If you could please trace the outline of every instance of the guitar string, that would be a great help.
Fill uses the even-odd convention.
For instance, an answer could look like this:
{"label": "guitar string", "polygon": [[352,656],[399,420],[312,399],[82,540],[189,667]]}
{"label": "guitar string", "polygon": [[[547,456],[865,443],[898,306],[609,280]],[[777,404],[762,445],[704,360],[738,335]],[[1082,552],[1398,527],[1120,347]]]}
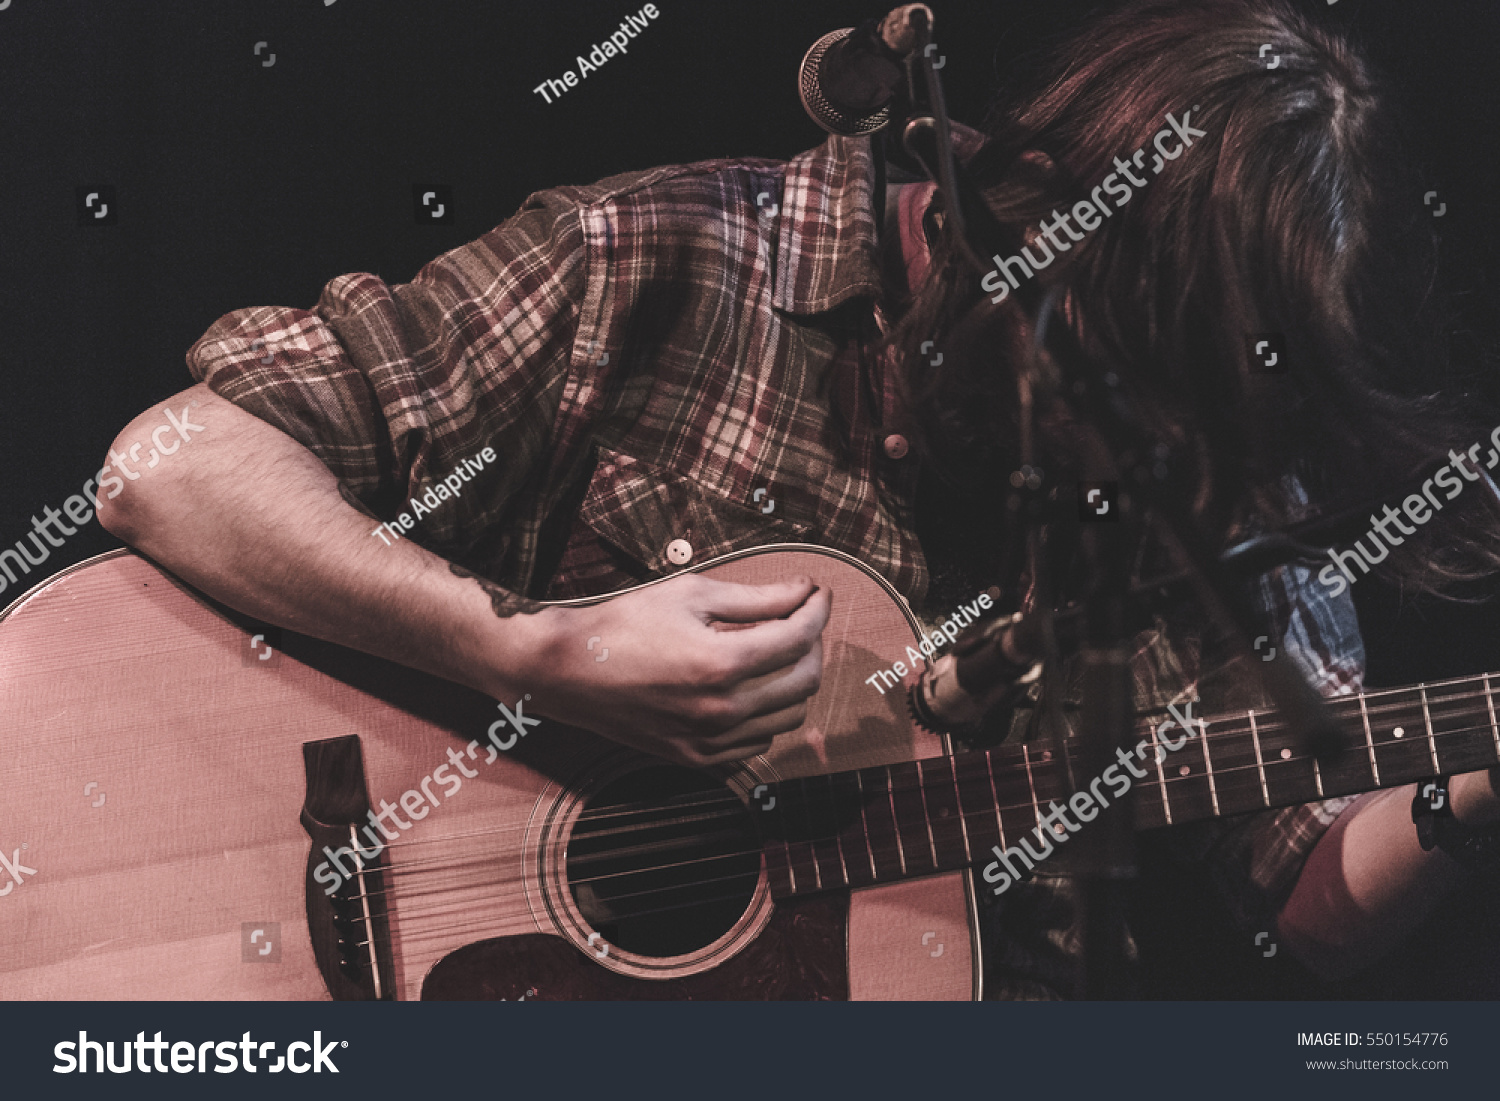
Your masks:
{"label": "guitar string", "polygon": [[[419,927],[409,929],[405,927],[408,921],[408,915],[398,914],[396,924],[399,928],[399,940],[404,948],[433,941],[446,942],[458,938],[470,938],[476,934],[503,935],[497,927],[498,920],[495,915],[474,916],[470,920],[457,922],[447,925],[424,925],[413,923]],[[730,894],[713,896],[709,898],[634,911],[620,916],[621,920],[641,918],[681,910],[745,899],[745,891],[740,890]],[[351,947],[368,948],[369,940],[351,941]],[[531,916],[528,910],[511,916]]]}
{"label": "guitar string", "polygon": [[[604,810],[582,812],[579,821],[591,822],[648,812],[663,806],[688,807],[717,807],[735,804],[745,805],[735,798],[721,793],[706,799],[697,800],[698,793],[688,793],[658,801],[641,801],[633,803],[615,804]],[[1241,739],[1252,730],[1243,716],[1249,712],[1227,712],[1201,720],[1208,727],[1220,727],[1203,736],[1207,741]],[[1405,692],[1417,693],[1416,686],[1367,692],[1364,697],[1367,702],[1366,712],[1372,721],[1386,712],[1393,713],[1420,705],[1417,700],[1401,703],[1369,705],[1369,701],[1378,697]],[[1267,740],[1267,736],[1286,729],[1286,725],[1273,710],[1257,714],[1257,734],[1263,743]],[[1441,685],[1427,685],[1429,706],[1487,700],[1487,694],[1483,691],[1434,698],[1430,689]],[[1346,695],[1325,698],[1324,702],[1337,710],[1346,710],[1350,714],[1337,717],[1352,720],[1360,718],[1357,707],[1346,706],[1358,703],[1359,695]],[[1136,725],[1136,732],[1149,741],[1158,723],[1149,722]],[[1003,753],[995,756],[996,764],[1011,765]],[[1014,755],[1020,746],[1000,746]],[[1308,760],[1311,755],[1302,754],[1287,760]],[[498,827],[499,830],[528,828],[523,825],[512,827]],[[1020,766],[1021,758],[1017,754],[1014,764]],[[1046,751],[1043,760],[1049,759],[1051,751]],[[1461,678],[1450,683],[1460,683],[1465,681]],[[406,843],[429,843],[415,840]],[[1390,744],[1401,744],[1398,738]],[[908,761],[894,764],[913,764]],[[1426,738],[1425,732],[1418,737]],[[1357,743],[1349,748],[1358,748]],[[944,758],[929,758],[936,761]]]}
{"label": "guitar string", "polygon": [[[699,821],[716,819],[726,813],[739,813],[747,806],[727,790],[704,799],[697,799],[697,792],[656,802],[641,802],[614,805],[604,810],[582,812],[573,828],[576,832],[580,825],[650,813],[664,809],[719,808],[722,812],[698,816]],[[1217,725],[1222,729],[1197,736],[1210,744],[1242,740],[1253,729],[1244,719],[1203,719],[1210,728]],[[1267,712],[1265,724],[1257,724],[1256,733],[1263,750],[1269,742],[1271,749],[1277,751],[1291,747],[1277,744],[1276,737],[1287,730],[1286,723]],[[530,827],[525,824],[481,830],[466,834],[427,839],[412,839],[395,844],[402,846],[424,844],[447,844],[453,838],[520,832]],[[1407,703],[1365,708],[1371,720],[1372,741],[1374,737],[1375,720],[1420,706],[1416,700]],[[603,837],[655,828],[656,823],[646,822],[633,825],[587,831],[587,837]],[[1012,751],[993,755],[992,762],[1006,769],[1020,766],[1022,759],[1013,746],[999,749]],[[1484,693],[1433,698],[1429,691],[1429,708],[1485,698]],[[1438,738],[1475,732],[1490,726],[1487,722],[1478,725],[1433,732]],[[1420,743],[1426,740],[1425,725],[1422,733],[1414,735],[1409,743],[1400,739],[1378,740],[1377,748]],[[1214,767],[1213,777],[1230,777],[1233,773],[1261,766]],[[1268,760],[1264,764],[1291,764],[1312,759],[1311,755],[1294,753],[1293,757]],[[920,790],[917,784],[897,783],[891,787],[881,785],[880,791],[890,790],[896,793],[908,793]],[[1357,703],[1358,696],[1330,697],[1330,703]],[[1352,740],[1347,749],[1358,752],[1360,739]],[[1181,777],[1168,776],[1167,781],[1195,779],[1199,776]],[[1050,751],[1043,756],[1043,763],[1050,763]],[[941,757],[929,759],[935,761],[959,759]],[[1415,691],[1417,689],[1397,689],[1392,692]],[[1152,733],[1144,728],[1136,728],[1143,733]],[[914,762],[898,762],[909,766]]]}
{"label": "guitar string", "polygon": [[[634,832],[655,828],[664,823],[648,822],[629,827],[607,830],[592,831],[586,835],[593,838],[606,837],[625,832]],[[716,800],[702,802],[697,805],[715,805],[723,807],[727,813],[737,816],[744,811],[743,804],[731,796],[726,796]],[[1247,764],[1243,766],[1221,767],[1214,769],[1214,777],[1232,778],[1236,772],[1249,772],[1252,768],[1258,771],[1261,766]],[[1479,726],[1435,732],[1435,737],[1445,739],[1465,735],[1484,728]],[[1188,781],[1200,782],[1205,778],[1203,774],[1185,776],[1168,776],[1166,783],[1185,787]],[[898,783],[888,790],[883,785],[881,791],[891,790],[899,794],[908,794],[919,790],[918,785]],[[519,827],[500,827],[490,830],[474,831],[464,836],[478,836],[510,832]],[[452,838],[437,838],[406,841],[400,847],[418,844],[447,843]],[[1309,758],[1303,756],[1284,760],[1274,759],[1265,763],[1271,765],[1304,762]],[[702,821],[723,817],[724,814],[694,816],[693,821]],[[644,803],[640,812],[634,811],[629,813],[644,813],[656,808]],[[1002,805],[1001,810],[1023,809],[1025,803],[1016,807]],[[1387,748],[1400,742],[1392,741],[1381,743]],[[1413,738],[1412,744],[1419,744],[1425,737]],[[989,811],[979,811],[981,817]],[[420,861],[408,861],[409,865]],[[1054,797],[1049,790],[1048,798]]]}
{"label": "guitar string", "polygon": [[[486,932],[491,936],[501,936],[497,928],[500,919],[495,915],[473,915],[468,919],[445,924],[414,922],[414,929],[407,929],[408,915],[401,913],[396,920],[402,945],[412,945]],[[743,900],[748,891],[737,889],[729,894],[715,894],[710,897],[648,907],[619,915],[617,919],[636,919],[698,907]],[[759,881],[759,875],[752,882],[748,876],[722,876],[723,882],[747,882],[752,892]],[[355,941],[350,944],[360,948],[368,947],[370,941]],[[526,910],[510,916],[528,916],[532,913]]]}
{"label": "guitar string", "polygon": [[[748,882],[751,877],[750,873],[741,873],[735,876],[719,877],[634,892],[629,892],[615,897],[614,902],[625,898],[653,896],[673,891],[701,888],[710,883],[725,881]],[[635,869],[628,872],[574,881],[576,883],[592,882],[597,880],[632,874],[638,875],[651,870],[662,870],[680,867],[689,864],[724,860],[736,857],[762,856],[760,849],[740,854],[715,854],[669,865],[658,866],[657,869]],[[657,913],[686,908],[696,907],[743,898],[745,894],[741,891],[729,896],[717,896],[708,899],[698,898],[671,906],[660,907],[618,915],[622,917],[642,917]],[[1003,813],[1008,810],[1012,811],[1023,810],[1030,812],[1034,810],[1031,801],[1013,806],[1003,806],[969,812],[963,811],[961,798],[958,803],[959,818],[966,821],[971,818],[982,820],[987,818],[992,813]],[[1481,724],[1476,726],[1457,728],[1441,731],[1433,731],[1433,743],[1440,739],[1469,734],[1482,729],[1493,729],[1490,724]],[[1483,699],[1488,695],[1482,692],[1469,694],[1465,697],[1440,697],[1435,699],[1430,691],[1427,698],[1429,715],[1434,705],[1439,706],[1466,698],[1471,699]],[[835,836],[818,835],[805,841],[800,841],[795,843],[808,846],[807,859],[816,864],[818,859],[814,845],[835,840]],[[404,909],[399,911],[401,918],[420,924],[425,917],[434,916],[446,911],[415,911]],[[874,855],[883,855],[887,858],[884,862],[888,867],[895,862],[891,858],[891,848],[887,845],[874,843],[872,838],[866,837],[866,841]],[[1375,708],[1375,714],[1385,711],[1393,713],[1399,711],[1404,712],[1420,704],[1418,698],[1397,707]],[[448,897],[454,897],[451,887],[447,892],[414,892],[403,886],[401,898],[425,896],[434,893],[447,893]],[[1271,734],[1280,729],[1285,729],[1285,724],[1278,721],[1267,714],[1266,733]],[[482,884],[469,884],[469,888],[495,885],[509,880],[523,878],[519,875],[512,877],[502,877],[497,880],[489,880]],[[1248,771],[1251,765],[1215,770],[1215,776],[1224,775],[1238,771]],[[735,817],[744,812],[743,808],[737,799],[730,798],[722,801],[732,803]],[[1222,737],[1242,736],[1251,729],[1247,724],[1242,731],[1227,731],[1217,736]],[[1185,783],[1190,777],[1165,777],[1164,784]],[[432,928],[424,928],[416,937],[440,935],[440,930]],[[393,861],[388,867],[376,870],[389,872],[394,880],[399,866]],[[1334,697],[1331,702],[1357,702],[1358,696]],[[464,862],[466,863],[494,863],[493,857],[487,860],[481,859]],[[1426,734],[1413,737],[1413,744],[1420,744]],[[915,790],[916,785],[902,785],[898,790]],[[1037,834],[1036,825],[1029,830],[1023,830],[1023,834]],[[600,831],[590,836],[608,836],[611,831]],[[1400,744],[1397,740],[1380,743],[1384,746]],[[475,836],[499,831],[475,831]],[[1210,740],[1214,735],[1210,733],[1203,733],[1204,740]],[[402,869],[405,874],[420,874],[421,868],[407,873]],[[1226,724],[1227,720],[1217,720],[1217,724],[1222,727]],[[1417,691],[1413,689],[1398,689],[1391,692]],[[900,828],[893,815],[893,823],[898,833]],[[403,934],[403,941],[409,941],[414,939]],[[952,780],[956,789],[957,777],[954,773]],[[759,881],[760,871],[756,870],[755,879]],[[1304,762],[1308,757],[1302,756],[1296,759]],[[1210,719],[1203,721],[1212,724],[1216,721]],[[612,816],[617,816],[623,812],[615,811]],[[367,892],[368,894],[387,893],[388,892]],[[1367,713],[1369,713],[1368,698],[1367,694]],[[428,868],[428,872],[439,870]],[[1256,765],[1257,772],[1262,766]],[[1424,720],[1424,732],[1427,727]],[[699,820],[703,816],[699,816],[694,820]],[[1046,797],[1051,798],[1050,791]],[[419,862],[402,862],[408,864]],[[1039,792],[1038,799],[1043,797]],[[1281,763],[1291,763],[1289,760]],[[1201,777],[1191,777],[1196,780]],[[1275,764],[1276,760],[1268,763]],[[476,929],[481,926],[473,925]],[[689,843],[694,843],[690,838]]]}
{"label": "guitar string", "polygon": [[[744,898],[744,891],[739,891],[732,895],[698,899],[687,902],[622,913],[619,918],[638,918],[683,909]],[[714,882],[729,881],[748,883],[752,878],[749,872],[735,876],[701,880],[689,885],[678,884],[668,888],[659,888],[627,893],[613,897],[612,902],[625,898],[662,894],[670,890],[681,890]],[[871,852],[886,859],[876,862],[892,868],[897,862],[897,851],[887,844],[871,844]],[[440,929],[427,928],[417,934],[417,939],[442,937],[453,933],[452,929]],[[805,843],[809,845],[808,860],[817,863],[817,852],[811,849],[811,844],[832,839],[821,837]],[[1447,735],[1465,733],[1484,728],[1477,727],[1434,733],[1437,739]],[[987,817],[990,811],[964,812],[960,810],[960,817]],[[1002,807],[1001,810],[1033,810],[1029,802],[1012,807]],[[493,926],[484,926],[470,922],[466,927],[475,930]],[[758,870],[754,878],[758,884],[760,874]],[[1032,830],[1023,832],[1035,833],[1035,825]],[[403,941],[410,939],[403,933]]]}
{"label": "guitar string", "polygon": [[[594,877],[570,880],[573,885],[676,869],[690,864],[762,855],[761,849],[730,853],[716,854],[668,864],[662,864]],[[407,877],[440,871],[445,872],[476,864],[494,864],[497,857],[477,855],[470,858],[423,869],[411,869],[412,861],[394,862],[375,870],[391,873],[393,880],[398,873]],[[958,817],[965,821],[986,819],[995,813],[1026,811],[1032,822],[1031,828],[1022,828],[1020,836],[1034,836],[1037,830],[1033,804],[1029,800],[1023,803],[971,811],[960,810]],[[807,860],[816,861],[817,855],[812,846],[842,839],[844,835],[816,834],[810,837],[794,839],[791,844],[808,846]],[[889,844],[869,838],[868,843],[875,856],[889,856],[896,851]],[[675,884],[645,892],[649,894],[685,889],[685,884]],[[1438,738],[1465,733],[1482,728],[1474,727],[1467,730],[1455,730],[1437,734]],[[401,886],[402,897],[418,897],[406,886]],[[1185,783],[1188,778],[1169,777],[1167,783]],[[367,892],[370,896],[392,893],[392,889]],[[1038,800],[1053,798],[1050,793],[1038,793]],[[1256,766],[1245,766],[1230,771],[1244,771]],[[685,847],[697,843],[691,839],[685,839]],[[858,835],[850,835],[850,841],[858,841]],[[885,863],[896,864],[896,859],[892,858]],[[825,856],[824,862],[831,863]]]}

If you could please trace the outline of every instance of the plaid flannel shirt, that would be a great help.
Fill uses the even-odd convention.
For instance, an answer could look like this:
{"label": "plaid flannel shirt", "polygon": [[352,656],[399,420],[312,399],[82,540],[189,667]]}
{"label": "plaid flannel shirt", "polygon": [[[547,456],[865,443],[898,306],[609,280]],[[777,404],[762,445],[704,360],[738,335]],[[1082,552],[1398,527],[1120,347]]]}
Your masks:
{"label": "plaid flannel shirt", "polygon": [[[743,157],[661,168],[534,194],[508,222],[426,264],[409,284],[391,286],[368,272],[335,277],[312,310],[272,307],[236,310],[217,321],[187,354],[192,376],[308,447],[374,515],[387,518],[488,445],[499,455],[458,494],[424,517],[411,538],[518,593],[551,600],[605,592],[680,569],[665,557],[669,541],[686,539],[697,562],[745,547],[791,541],[815,542],[851,553],[886,577],[920,612],[928,586],[928,565],[915,531],[916,453],[894,458],[884,441],[907,428],[886,357],[870,355],[881,291],[870,142],[836,137],[788,162]],[[1290,893],[1307,852],[1349,800],[1331,800],[1206,826],[1186,838],[1214,869],[1233,910],[1250,922],[1265,921]],[[1068,994],[1068,969],[1077,949],[1066,882],[1042,875],[1012,891],[990,926],[991,997]],[[1261,592],[1286,646],[1325,691],[1350,691],[1360,678],[1363,655],[1352,610],[1295,569],[1269,577]],[[1198,676],[1198,666],[1147,640],[1136,661],[1142,704],[1180,691]],[[776,513],[763,515],[752,494],[771,486]],[[848,426],[839,430],[829,412],[836,395]]]}

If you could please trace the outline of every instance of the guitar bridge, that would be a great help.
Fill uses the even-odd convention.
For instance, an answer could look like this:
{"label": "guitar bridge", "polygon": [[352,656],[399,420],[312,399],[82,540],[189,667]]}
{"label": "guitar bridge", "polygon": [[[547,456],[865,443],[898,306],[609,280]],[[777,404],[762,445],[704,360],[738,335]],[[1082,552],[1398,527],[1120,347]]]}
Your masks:
{"label": "guitar bridge", "polygon": [[353,735],[306,743],[303,747],[307,793],[299,820],[312,840],[306,879],[306,906],[310,936],[319,969],[333,1000],[395,1000],[395,985],[386,899],[388,887],[384,841],[361,839],[359,829],[369,830],[370,809],[360,740]]}

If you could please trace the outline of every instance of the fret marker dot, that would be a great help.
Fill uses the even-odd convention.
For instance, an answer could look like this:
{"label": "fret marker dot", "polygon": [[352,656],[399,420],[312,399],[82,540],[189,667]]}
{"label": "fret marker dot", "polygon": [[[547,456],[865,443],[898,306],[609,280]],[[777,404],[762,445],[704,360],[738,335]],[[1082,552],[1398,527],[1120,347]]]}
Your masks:
{"label": "fret marker dot", "polygon": [[944,807],[939,809],[939,818],[946,818],[949,814],[948,808]]}
{"label": "fret marker dot", "polygon": [[1059,824],[1054,824],[1053,827],[1055,834],[1060,837],[1066,837],[1066,831],[1064,827]]}
{"label": "fret marker dot", "polygon": [[1401,738],[1404,736],[1405,732],[1403,727],[1398,726],[1394,728],[1392,733],[1395,738]]}
{"label": "fret marker dot", "polygon": [[1190,774],[1191,770],[1190,766],[1184,765],[1179,768],[1178,775],[1184,777]]}
{"label": "fret marker dot", "polygon": [[1050,749],[1042,752],[1042,761],[1050,761],[1052,755]]}
{"label": "fret marker dot", "polygon": [[1280,752],[1281,759],[1286,760],[1291,758],[1293,752],[1288,748],[1283,748]]}

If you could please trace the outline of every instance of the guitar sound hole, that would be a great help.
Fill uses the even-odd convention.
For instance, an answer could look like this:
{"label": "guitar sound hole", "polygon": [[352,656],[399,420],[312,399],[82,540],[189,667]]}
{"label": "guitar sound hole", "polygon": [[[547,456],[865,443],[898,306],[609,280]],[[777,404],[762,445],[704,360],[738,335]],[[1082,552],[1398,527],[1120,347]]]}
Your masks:
{"label": "guitar sound hole", "polygon": [[667,957],[689,953],[712,943],[731,929],[749,907],[759,877],[760,847],[744,805],[727,787],[711,777],[685,768],[663,765],[630,773],[605,785],[589,800],[569,839],[566,861],[568,884],[584,918],[608,943],[642,956]]}

